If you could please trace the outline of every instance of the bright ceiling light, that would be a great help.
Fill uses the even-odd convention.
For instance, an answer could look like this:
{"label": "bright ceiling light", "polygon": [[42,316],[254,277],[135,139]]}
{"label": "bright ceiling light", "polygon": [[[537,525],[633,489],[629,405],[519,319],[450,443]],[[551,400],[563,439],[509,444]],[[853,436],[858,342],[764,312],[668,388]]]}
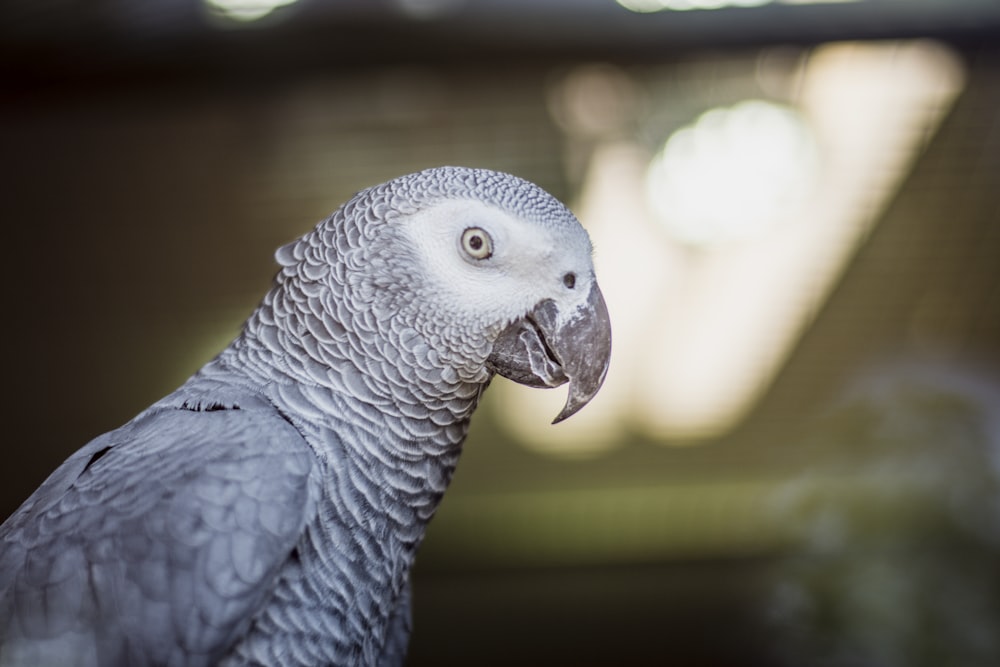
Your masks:
{"label": "bright ceiling light", "polygon": [[738,4],[742,6],[758,6],[772,2],[774,0],[617,0],[621,6],[631,11],[639,13],[650,13],[668,10],[673,11],[703,10],[720,9],[725,7],[734,6]]}
{"label": "bright ceiling light", "polygon": [[701,115],[696,122],[675,132],[652,161],[646,177],[646,195],[652,210],[676,240],[686,244],[697,245],[742,240],[764,232],[806,202],[819,176],[818,152],[812,132],[800,113],[790,108],[759,100],[750,100],[729,108],[713,109]]}
{"label": "bright ceiling light", "polygon": [[713,10],[728,8],[745,8],[758,7],[770,4],[802,5],[811,4],[838,4],[859,2],[863,0],[616,0],[619,5],[628,10],[638,13],[651,13],[665,11]]}
{"label": "bright ceiling light", "polygon": [[439,18],[460,9],[465,0],[395,0],[395,5],[405,14],[409,17],[414,19],[423,20]]}
{"label": "bright ceiling light", "polygon": [[213,13],[228,19],[240,22],[252,22],[262,19],[281,7],[292,4],[298,0],[205,0],[205,4]]}

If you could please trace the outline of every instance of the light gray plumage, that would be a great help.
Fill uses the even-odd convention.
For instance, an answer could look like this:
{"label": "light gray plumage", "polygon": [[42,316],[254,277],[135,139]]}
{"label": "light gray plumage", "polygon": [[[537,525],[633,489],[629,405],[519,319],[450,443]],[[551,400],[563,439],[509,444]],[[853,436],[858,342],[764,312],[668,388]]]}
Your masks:
{"label": "light gray plumage", "polygon": [[514,177],[484,170],[447,167],[416,173],[361,192],[304,237],[278,250],[279,272],[273,286],[235,341],[183,385],[118,429],[100,436],[73,455],[0,527],[0,665],[308,665],[399,664],[403,659],[410,629],[408,572],[425,529],[452,476],[473,410],[494,372],[537,387],[571,383],[563,419],[591,399],[603,380],[610,350],[610,328],[591,262],[590,240],[570,212],[540,188]]}

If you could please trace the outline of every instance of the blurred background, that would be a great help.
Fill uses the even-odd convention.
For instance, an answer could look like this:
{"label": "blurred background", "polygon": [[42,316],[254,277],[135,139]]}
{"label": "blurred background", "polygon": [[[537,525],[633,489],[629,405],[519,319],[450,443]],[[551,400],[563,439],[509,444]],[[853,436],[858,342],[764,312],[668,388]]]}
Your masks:
{"label": "blurred background", "polygon": [[0,473],[0,517],[5,517],[72,451],[174,388],[229,341],[270,284],[275,247],[305,232],[357,190],[427,166],[458,164],[505,170],[533,180],[570,205],[595,239],[598,271],[615,327],[616,346],[606,387],[587,409],[561,426],[548,425],[565,396],[496,382],[476,418],[461,464],[417,561],[411,665],[983,666],[1000,664],[1000,2],[988,0],[9,0],[0,5],[0,213],[5,224],[5,432]]}

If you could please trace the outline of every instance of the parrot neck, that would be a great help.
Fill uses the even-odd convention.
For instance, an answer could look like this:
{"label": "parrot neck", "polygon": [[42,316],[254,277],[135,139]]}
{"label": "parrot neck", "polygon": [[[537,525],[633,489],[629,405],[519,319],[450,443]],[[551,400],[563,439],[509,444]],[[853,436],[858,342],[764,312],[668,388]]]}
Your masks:
{"label": "parrot neck", "polygon": [[247,322],[241,335],[198,375],[238,383],[263,394],[301,432],[323,466],[323,486],[336,497],[331,502],[344,508],[362,505],[353,516],[378,517],[377,539],[399,560],[393,571],[405,573],[413,554],[450,481],[475,408],[492,375],[482,367],[476,374],[450,368],[429,346],[426,339],[414,331],[374,319],[371,312],[341,310],[336,321],[334,303],[319,309],[298,283],[277,283]]}
{"label": "parrot neck", "polygon": [[[403,449],[422,448],[424,455],[437,456],[449,449],[458,449],[464,439],[470,418],[492,376],[481,363],[477,368],[454,367],[445,362],[446,353],[432,349],[425,338],[416,331],[387,322],[369,310],[354,311],[315,304],[322,296],[304,296],[297,284],[277,284],[247,322],[241,335],[220,356],[221,363],[244,372],[255,383],[282,394],[294,386],[308,404],[303,414],[353,420],[374,415],[380,423],[371,425],[378,437],[388,442],[413,444]],[[418,452],[408,450],[407,457],[418,456]],[[321,321],[314,313],[323,312]]]}
{"label": "parrot neck", "polygon": [[[392,363],[375,344],[365,343],[361,335],[349,330],[340,345],[313,339],[299,327],[306,327],[302,313],[282,309],[281,287],[274,288],[247,323],[242,334],[212,362],[198,372],[200,376],[243,385],[265,395],[304,436],[331,474],[349,472],[348,479],[335,482],[339,489],[346,483],[369,485],[396,516],[407,516],[402,526],[422,526],[430,520],[452,476],[475,407],[491,376],[485,373],[485,382],[464,382],[446,369],[422,367],[407,369]],[[282,314],[294,323],[280,326]],[[288,325],[296,328],[298,335],[287,334]]]}

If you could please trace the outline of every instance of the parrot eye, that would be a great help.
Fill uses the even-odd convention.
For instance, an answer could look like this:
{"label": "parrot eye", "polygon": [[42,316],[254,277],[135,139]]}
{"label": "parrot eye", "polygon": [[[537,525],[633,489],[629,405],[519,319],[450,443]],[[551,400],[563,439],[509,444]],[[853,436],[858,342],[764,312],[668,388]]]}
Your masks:
{"label": "parrot eye", "polygon": [[493,253],[492,241],[488,233],[483,229],[476,227],[464,229],[461,238],[461,244],[463,249],[468,255],[474,259],[480,260],[489,258]]}
{"label": "parrot eye", "polygon": [[563,277],[563,282],[565,286],[569,289],[574,289],[576,282],[576,275],[572,272],[567,272]]}

